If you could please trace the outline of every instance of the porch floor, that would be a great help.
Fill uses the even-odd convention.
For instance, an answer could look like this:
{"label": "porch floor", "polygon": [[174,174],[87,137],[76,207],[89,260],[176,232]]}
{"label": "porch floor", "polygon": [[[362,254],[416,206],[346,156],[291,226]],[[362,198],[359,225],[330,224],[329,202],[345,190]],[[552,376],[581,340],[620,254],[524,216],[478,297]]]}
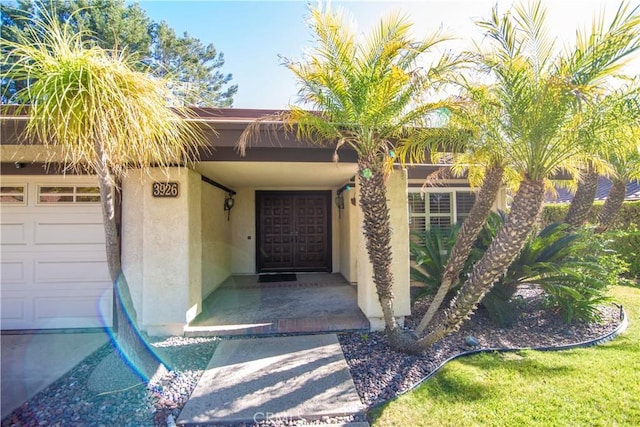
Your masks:
{"label": "porch floor", "polygon": [[317,273],[297,273],[297,281],[262,283],[258,283],[258,276],[231,276],[203,302],[203,310],[185,329],[185,336],[215,336],[260,335],[287,333],[312,333],[346,331],[368,331],[370,327],[369,322],[357,305],[357,288],[351,285],[339,274]]}

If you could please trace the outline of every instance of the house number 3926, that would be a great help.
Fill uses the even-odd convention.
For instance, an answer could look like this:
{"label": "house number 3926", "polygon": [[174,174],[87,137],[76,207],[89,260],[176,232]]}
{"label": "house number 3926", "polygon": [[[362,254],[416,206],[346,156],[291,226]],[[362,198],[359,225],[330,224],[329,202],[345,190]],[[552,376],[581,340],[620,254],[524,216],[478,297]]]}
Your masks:
{"label": "house number 3926", "polygon": [[153,197],[178,197],[179,191],[179,187],[178,182],[154,182],[152,185],[152,193]]}

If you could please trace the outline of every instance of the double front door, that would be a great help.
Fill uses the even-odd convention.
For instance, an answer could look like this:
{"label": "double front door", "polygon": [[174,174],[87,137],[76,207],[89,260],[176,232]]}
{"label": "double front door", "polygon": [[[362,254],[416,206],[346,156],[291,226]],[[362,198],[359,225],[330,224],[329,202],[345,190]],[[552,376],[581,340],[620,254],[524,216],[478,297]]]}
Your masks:
{"label": "double front door", "polygon": [[259,273],[272,271],[308,271],[331,272],[331,226],[330,219],[331,191],[256,191],[257,269]]}

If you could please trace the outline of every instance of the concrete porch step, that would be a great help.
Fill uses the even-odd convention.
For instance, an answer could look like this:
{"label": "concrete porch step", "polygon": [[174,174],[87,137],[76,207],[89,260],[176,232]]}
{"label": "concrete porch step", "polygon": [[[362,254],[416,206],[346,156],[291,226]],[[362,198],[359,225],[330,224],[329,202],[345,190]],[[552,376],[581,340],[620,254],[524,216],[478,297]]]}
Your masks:
{"label": "concrete porch step", "polygon": [[298,318],[280,319],[270,322],[218,325],[189,325],[184,328],[184,335],[188,337],[205,336],[251,336],[270,335],[290,333],[295,334],[333,332],[368,332],[370,329],[369,321],[362,315],[345,315],[341,316],[333,316],[330,318]]}

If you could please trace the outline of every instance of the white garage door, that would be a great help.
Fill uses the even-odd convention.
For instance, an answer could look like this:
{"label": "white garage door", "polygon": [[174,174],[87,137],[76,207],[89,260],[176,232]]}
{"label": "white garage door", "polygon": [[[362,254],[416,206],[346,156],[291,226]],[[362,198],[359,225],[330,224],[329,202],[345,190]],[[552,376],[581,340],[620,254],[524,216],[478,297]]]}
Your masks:
{"label": "white garage door", "polygon": [[101,210],[96,179],[89,177],[36,176],[3,176],[0,190],[1,226],[0,232],[1,252],[1,326],[3,330],[22,329],[88,328],[112,325],[112,290],[106,260]]}

